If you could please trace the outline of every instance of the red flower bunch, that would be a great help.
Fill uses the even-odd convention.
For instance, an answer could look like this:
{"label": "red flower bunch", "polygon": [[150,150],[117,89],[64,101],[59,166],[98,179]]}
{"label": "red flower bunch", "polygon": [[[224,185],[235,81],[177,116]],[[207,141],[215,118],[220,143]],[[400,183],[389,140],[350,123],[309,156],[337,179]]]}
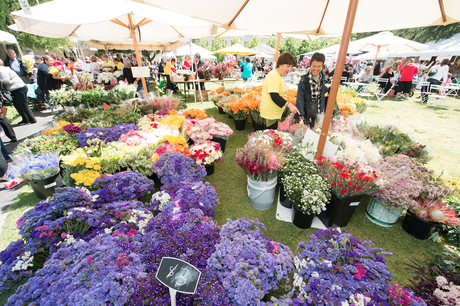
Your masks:
{"label": "red flower bunch", "polygon": [[325,157],[320,157],[317,161],[317,166],[321,175],[327,179],[333,192],[340,197],[359,195],[368,193],[377,189],[375,182],[378,177],[374,171],[365,173],[363,172],[358,172],[353,168],[342,164],[338,162],[333,162],[329,159]]}

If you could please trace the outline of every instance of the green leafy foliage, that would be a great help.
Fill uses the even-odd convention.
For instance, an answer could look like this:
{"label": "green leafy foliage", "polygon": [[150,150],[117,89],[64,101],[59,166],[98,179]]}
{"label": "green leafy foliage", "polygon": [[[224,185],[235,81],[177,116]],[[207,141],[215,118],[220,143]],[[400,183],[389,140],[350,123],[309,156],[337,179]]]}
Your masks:
{"label": "green leafy foliage", "polygon": [[256,35],[255,35],[248,44],[247,47],[249,48],[253,48],[261,44],[262,42],[258,36]]}

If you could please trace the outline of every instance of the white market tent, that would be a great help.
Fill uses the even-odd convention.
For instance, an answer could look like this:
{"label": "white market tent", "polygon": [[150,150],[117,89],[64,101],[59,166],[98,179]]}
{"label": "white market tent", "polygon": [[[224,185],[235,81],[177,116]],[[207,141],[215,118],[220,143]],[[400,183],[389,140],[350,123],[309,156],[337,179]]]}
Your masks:
{"label": "white market tent", "polygon": [[0,43],[3,44],[18,44],[18,43],[14,35],[10,33],[4,31],[0,31]]}
{"label": "white market tent", "polygon": [[458,33],[446,39],[442,39],[438,41],[429,42],[426,44],[429,47],[423,50],[407,52],[400,52],[390,55],[407,56],[450,56],[460,56],[460,33]]}
{"label": "white market tent", "polygon": [[269,55],[270,57],[274,57],[276,53],[276,49],[273,48],[264,43],[250,49],[263,53]]}
{"label": "white market tent", "polygon": [[[360,54],[351,58],[353,61],[357,60],[361,61],[362,60],[374,60],[376,55],[376,52],[369,52],[361,54]],[[377,60],[384,60],[388,59],[390,53],[388,52],[382,51],[384,52],[379,52],[377,56]]]}
{"label": "white market tent", "polygon": [[191,47],[188,45],[183,46],[173,51],[174,55],[179,56],[181,56],[190,55],[192,59],[194,54],[199,53],[202,59],[216,59],[217,57],[212,54],[213,52],[206,49],[193,43],[191,43]]}

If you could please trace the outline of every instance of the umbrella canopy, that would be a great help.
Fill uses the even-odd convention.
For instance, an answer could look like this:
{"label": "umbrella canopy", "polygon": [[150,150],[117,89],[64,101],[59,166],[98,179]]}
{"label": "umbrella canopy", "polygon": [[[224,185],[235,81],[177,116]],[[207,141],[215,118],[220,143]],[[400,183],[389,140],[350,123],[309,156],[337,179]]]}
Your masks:
{"label": "umbrella canopy", "polygon": [[[276,49],[275,49],[264,43],[250,49],[270,55],[274,55],[276,54]],[[272,57],[274,56],[270,56]]]}
{"label": "umbrella canopy", "polygon": [[260,54],[254,55],[254,58],[274,58],[274,56],[264,53],[261,52]]}
{"label": "umbrella canopy", "polygon": [[10,33],[4,31],[0,31],[0,44],[17,44],[17,41],[14,35]]}
{"label": "umbrella canopy", "polygon": [[[93,47],[99,49],[106,49],[129,50],[133,50],[134,43],[132,39],[128,40],[118,41],[104,41],[94,40],[82,41],[89,47]],[[187,45],[187,42],[178,41],[172,42],[163,42],[165,43],[155,41],[143,42],[138,43],[139,50],[143,50],[156,51],[154,50],[169,51],[174,50],[183,46]]]}
{"label": "umbrella canopy", "polygon": [[[131,32],[129,28],[131,18],[135,26],[139,41],[148,41],[186,37],[190,38],[210,35],[212,27],[209,23],[179,14],[132,1],[120,0],[79,0],[77,5],[72,0],[56,0],[31,7],[32,15],[25,14],[22,10],[10,13],[20,32],[21,31],[41,36],[57,38],[69,36],[74,36],[103,41],[116,41],[131,38]],[[72,8],[71,13],[67,14],[61,12],[67,12],[68,8]]]}
{"label": "umbrella canopy", "polygon": [[[336,44],[319,50],[313,51],[316,52],[327,54],[331,54],[338,53],[340,48],[340,44]],[[361,51],[360,51],[355,48],[354,47],[352,51],[350,45],[346,53],[353,53],[351,54],[357,53],[361,53]]]}
{"label": "umbrella canopy", "polygon": [[349,44],[349,48],[353,48],[362,51],[375,51],[375,56],[373,64],[372,71],[373,71],[377,57],[380,51],[387,51],[385,52],[394,51],[419,50],[428,48],[428,45],[423,44],[400,37],[394,35],[393,33],[385,31],[365,38],[354,41]]}
{"label": "umbrella canopy", "polygon": [[228,47],[215,51],[214,52],[214,53],[225,54],[233,54],[242,55],[259,54],[260,52],[250,49],[240,45],[235,45]]}
{"label": "umbrella canopy", "polygon": [[376,52],[370,52],[362,54],[352,57],[352,59],[353,61],[358,60],[376,60],[374,59],[380,60],[384,60],[388,58],[390,53],[385,51],[383,52],[379,52],[379,53],[376,59],[375,55],[376,57]]}
{"label": "umbrella canopy", "polygon": [[[277,0],[196,0],[192,1],[188,0],[165,1],[161,0],[137,0],[158,7],[193,17],[208,21],[227,29],[234,29],[276,33],[291,33],[320,35],[329,34],[342,34],[347,14],[349,1],[339,0],[289,0],[281,2]],[[460,21],[460,0],[387,0],[378,8],[375,0],[360,0],[357,9],[356,18],[351,32],[367,32],[445,24]],[[381,18],[387,14],[391,14],[391,18]],[[407,12],[411,12],[410,17]]]}
{"label": "umbrella canopy", "polygon": [[216,56],[212,55],[213,52],[206,49],[193,43],[191,43],[191,47],[188,45],[183,46],[177,49],[174,53],[177,56],[182,56],[189,55],[193,58],[193,54],[199,53],[202,59],[216,59]]}
{"label": "umbrella canopy", "polygon": [[391,53],[392,56],[396,55],[401,56],[451,56],[460,55],[460,33],[458,33],[446,39],[442,39],[438,41],[433,41],[426,44],[428,48],[418,51],[409,51],[405,52]]}

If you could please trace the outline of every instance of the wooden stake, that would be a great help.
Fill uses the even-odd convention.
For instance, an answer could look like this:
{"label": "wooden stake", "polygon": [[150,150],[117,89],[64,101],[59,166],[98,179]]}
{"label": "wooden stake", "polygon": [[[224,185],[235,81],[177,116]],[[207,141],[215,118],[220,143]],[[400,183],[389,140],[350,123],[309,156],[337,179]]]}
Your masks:
{"label": "wooden stake", "polygon": [[[142,67],[142,63],[139,50],[135,33],[136,28],[134,26],[131,14],[128,14],[129,22],[129,29],[130,29],[133,42],[137,59],[138,67]],[[142,77],[141,79],[145,95],[145,98],[148,99],[148,92],[146,83],[145,78]]]}
{"label": "wooden stake", "polygon": [[348,11],[345,23],[336,67],[336,71],[338,71],[341,73],[334,73],[334,76],[329,95],[328,100],[328,104],[326,110],[319,140],[315,157],[316,159],[322,156],[330,124],[339,86],[340,85],[341,77],[347,53],[347,51],[352,31],[359,0],[350,0],[349,3]]}

